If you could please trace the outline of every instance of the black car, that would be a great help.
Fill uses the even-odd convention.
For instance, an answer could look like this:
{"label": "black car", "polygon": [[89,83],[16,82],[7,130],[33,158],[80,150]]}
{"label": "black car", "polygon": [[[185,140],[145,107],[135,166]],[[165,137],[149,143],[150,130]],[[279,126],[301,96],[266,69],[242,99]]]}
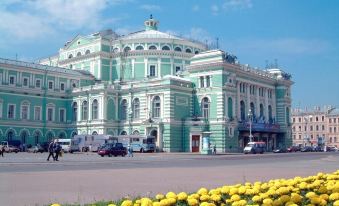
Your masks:
{"label": "black car", "polygon": [[309,146],[304,146],[306,147],[301,148],[301,152],[313,152],[313,150],[314,152],[313,147]]}
{"label": "black car", "polygon": [[284,153],[288,152],[286,148],[278,148],[274,150],[273,149],[273,153]]}
{"label": "black car", "polygon": [[124,147],[122,143],[117,143],[113,144],[106,144],[98,149],[98,154],[103,157],[107,155],[107,156],[111,157],[112,156],[123,156],[123,157],[127,154],[127,150],[126,147]]}
{"label": "black car", "polygon": [[301,150],[301,147],[297,146],[292,146],[286,149],[288,150],[286,151],[291,152],[297,152]]}

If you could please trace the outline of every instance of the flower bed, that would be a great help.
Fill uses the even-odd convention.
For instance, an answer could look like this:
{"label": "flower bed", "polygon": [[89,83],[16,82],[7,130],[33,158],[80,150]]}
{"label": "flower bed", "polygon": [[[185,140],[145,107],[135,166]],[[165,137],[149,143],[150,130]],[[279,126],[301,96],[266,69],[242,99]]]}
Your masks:
{"label": "flower bed", "polygon": [[[248,205],[277,206],[296,206],[300,205],[315,206],[319,205],[322,206],[339,206],[339,169],[335,172],[326,174],[320,172],[316,175],[303,178],[301,177],[296,177],[292,179],[281,179],[271,180],[267,182],[260,182],[240,184],[225,186],[209,190],[205,188],[199,189],[196,193],[188,194],[184,192],[176,194],[173,192],[169,192],[165,195],[159,194],[152,198],[145,197],[132,200],[128,199],[120,200],[119,202],[95,203],[89,205],[94,206],[104,205],[107,206],[190,206],[244,206]],[[53,204],[50,206],[61,206],[58,204]]]}

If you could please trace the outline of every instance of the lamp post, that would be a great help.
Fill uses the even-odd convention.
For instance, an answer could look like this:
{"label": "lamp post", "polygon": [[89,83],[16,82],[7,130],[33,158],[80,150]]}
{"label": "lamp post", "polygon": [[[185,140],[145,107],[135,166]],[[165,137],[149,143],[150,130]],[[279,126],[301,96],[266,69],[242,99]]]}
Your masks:
{"label": "lamp post", "polygon": [[253,110],[249,109],[248,117],[249,119],[250,128],[250,132],[249,139],[251,143],[253,140],[252,130],[252,126],[253,116],[252,111]]}
{"label": "lamp post", "polygon": [[308,127],[307,126],[310,119],[311,117],[312,119],[312,115],[307,116],[309,117],[304,117],[306,130],[305,131],[305,136],[304,140],[306,139],[307,141],[306,143],[304,142],[304,146],[306,146],[307,142],[309,142],[310,140],[310,139],[308,135]]}

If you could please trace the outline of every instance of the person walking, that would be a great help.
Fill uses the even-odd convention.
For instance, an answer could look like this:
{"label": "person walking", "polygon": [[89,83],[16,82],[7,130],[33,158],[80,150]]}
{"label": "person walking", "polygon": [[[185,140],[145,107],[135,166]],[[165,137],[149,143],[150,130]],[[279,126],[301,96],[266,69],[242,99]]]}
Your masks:
{"label": "person walking", "polygon": [[55,162],[54,149],[54,140],[53,140],[49,143],[48,150],[49,154],[47,160],[48,162],[49,160],[52,155],[52,157]]}
{"label": "person walking", "polygon": [[128,144],[128,149],[127,147],[128,152],[127,150],[128,153],[128,157],[133,157],[133,150],[130,144]]}
{"label": "person walking", "polygon": [[59,145],[58,140],[56,140],[54,144],[55,157],[55,161],[59,161],[58,158],[60,156],[62,156],[60,154],[62,150],[62,148],[60,144]]}
{"label": "person walking", "polygon": [[216,145],[214,145],[213,150],[213,154],[216,155]]}

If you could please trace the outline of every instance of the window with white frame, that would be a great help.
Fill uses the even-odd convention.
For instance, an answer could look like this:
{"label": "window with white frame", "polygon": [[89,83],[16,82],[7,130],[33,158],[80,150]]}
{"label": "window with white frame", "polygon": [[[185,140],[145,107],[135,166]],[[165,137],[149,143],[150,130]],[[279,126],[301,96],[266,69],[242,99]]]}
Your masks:
{"label": "window with white frame", "polygon": [[83,101],[82,106],[82,120],[87,120],[88,118],[88,105],[87,101]]}
{"label": "window with white frame", "polygon": [[28,120],[29,118],[29,104],[26,102],[24,102],[21,106],[21,119],[24,120]]}
{"label": "window with white frame", "polygon": [[8,107],[7,118],[10,119],[14,119],[15,117],[15,105],[13,104],[9,104]]}
{"label": "window with white frame", "polygon": [[177,74],[180,70],[181,72],[181,67],[179,66],[175,66],[175,71]]}
{"label": "window with white frame", "polygon": [[206,87],[210,87],[210,76],[206,76]]}
{"label": "window with white frame", "polygon": [[133,111],[133,119],[139,119],[140,115],[140,102],[138,98],[135,98],[133,101],[133,107],[132,105]]}
{"label": "window with white frame", "polygon": [[48,81],[48,89],[51,90],[54,88],[53,81]]}
{"label": "window with white frame", "polygon": [[63,91],[65,90],[65,83],[60,83],[60,90]]}
{"label": "window with white frame", "polygon": [[41,121],[41,107],[39,106],[35,106],[34,109],[34,120],[37,121]]}
{"label": "window with white frame", "polygon": [[202,75],[200,78],[200,88],[203,88],[204,86],[204,77]]}
{"label": "window with white frame", "polygon": [[16,79],[16,77],[11,75],[10,77],[9,75],[9,85],[15,85],[16,81],[15,83]]}
{"label": "window with white frame", "polygon": [[47,110],[47,121],[53,121],[54,119],[54,108],[50,107],[48,107]]}
{"label": "window with white frame", "polygon": [[121,120],[126,120],[127,118],[128,107],[128,103],[126,99],[123,99],[121,102]]}
{"label": "window with white frame", "polygon": [[204,99],[203,97],[202,104],[202,112],[204,119],[208,119],[209,118],[210,108],[210,103],[208,98],[206,96]]}
{"label": "window with white frame", "polygon": [[157,97],[154,97],[152,105],[152,110],[153,118],[159,118],[161,115],[161,101],[159,96],[155,96]]}
{"label": "window with white frame", "polygon": [[41,79],[36,79],[35,84],[36,89],[37,88],[41,88]]}
{"label": "window with white frame", "polygon": [[96,98],[94,101],[93,99],[92,108],[92,119],[94,120],[98,119],[98,102]]}
{"label": "window with white frame", "polygon": [[149,68],[149,76],[151,77],[155,77],[156,75],[156,65],[150,65]]}
{"label": "window with white frame", "polygon": [[29,79],[27,78],[23,78],[23,85],[24,87],[28,87],[29,81]]}
{"label": "window with white frame", "polygon": [[59,109],[59,121],[61,122],[65,122],[66,120],[66,114],[65,109]]}

